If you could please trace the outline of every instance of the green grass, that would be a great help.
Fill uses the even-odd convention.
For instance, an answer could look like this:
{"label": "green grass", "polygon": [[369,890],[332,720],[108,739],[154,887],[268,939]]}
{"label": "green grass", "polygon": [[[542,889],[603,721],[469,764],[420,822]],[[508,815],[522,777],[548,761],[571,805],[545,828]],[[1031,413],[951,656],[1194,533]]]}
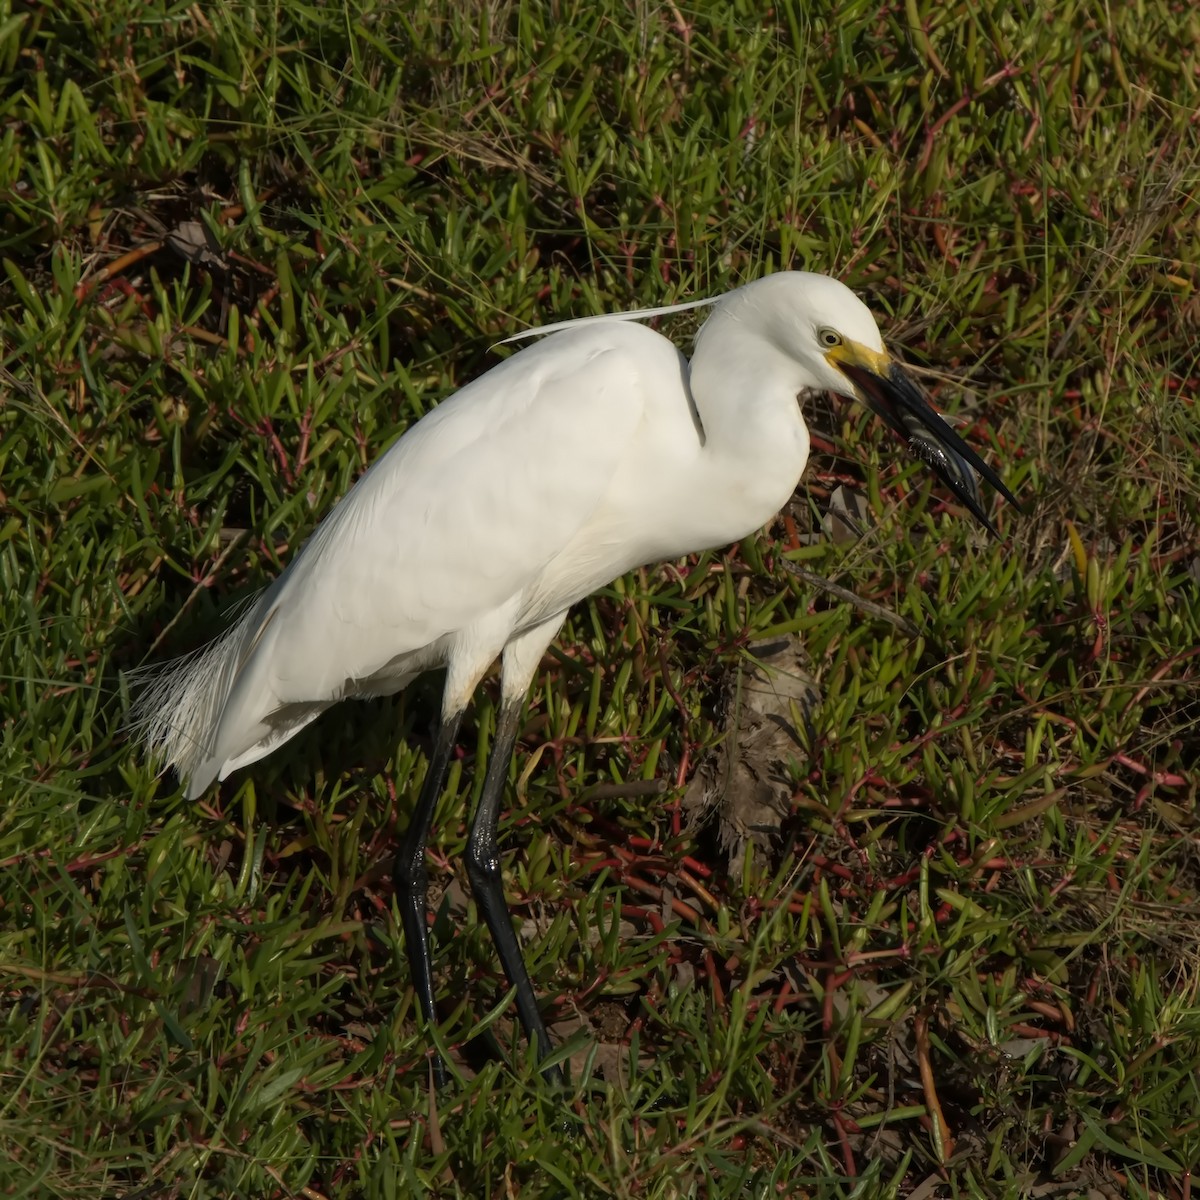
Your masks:
{"label": "green grass", "polygon": [[[0,1193],[19,1197],[850,1196],[1187,1195],[1200,1155],[1200,822],[1200,617],[1198,20],[1187,5],[879,5],[370,4],[59,0],[0,9],[0,628]],[[788,265],[835,273],[855,287],[1028,508],[996,512],[1005,541],[988,542],[888,436],[851,404],[813,405],[811,466],[786,518],[736,548],[626,577],[575,610],[531,693],[505,819],[506,883],[534,976],[573,1071],[565,1126],[517,1032],[497,961],[464,887],[464,819],[491,731],[493,690],[479,700],[439,813],[431,858],[441,1037],[462,1077],[435,1100],[393,907],[390,865],[425,766],[436,679],[393,701],[341,707],[284,750],[189,806],[122,733],[130,668],[199,646],[235,602],[269,581],[364,467],[421,414],[494,361],[492,343],[532,322],[704,295]],[[795,752],[774,768],[777,830],[727,850],[730,812],[683,799],[689,780],[721,777],[719,749],[737,737],[758,642],[798,634],[817,701],[795,720]],[[866,496],[875,524],[850,545],[813,536],[837,484]],[[918,639],[788,572],[789,561],[913,623]]]}

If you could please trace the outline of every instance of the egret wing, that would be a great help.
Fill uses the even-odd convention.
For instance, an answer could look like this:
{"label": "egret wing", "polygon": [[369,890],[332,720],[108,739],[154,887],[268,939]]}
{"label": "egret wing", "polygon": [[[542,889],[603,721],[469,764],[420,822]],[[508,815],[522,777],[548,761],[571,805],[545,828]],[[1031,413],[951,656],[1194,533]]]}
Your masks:
{"label": "egret wing", "polygon": [[407,432],[355,485],[251,613],[215,732],[212,766],[253,761],[250,750],[262,744],[264,753],[308,722],[281,731],[272,714],[310,716],[346,695],[395,690],[417,671],[436,662],[438,641],[473,625],[537,584],[546,564],[583,528],[603,501],[655,388],[680,383],[680,355],[668,341],[642,327],[613,324],[563,332],[514,356],[458,392]]}

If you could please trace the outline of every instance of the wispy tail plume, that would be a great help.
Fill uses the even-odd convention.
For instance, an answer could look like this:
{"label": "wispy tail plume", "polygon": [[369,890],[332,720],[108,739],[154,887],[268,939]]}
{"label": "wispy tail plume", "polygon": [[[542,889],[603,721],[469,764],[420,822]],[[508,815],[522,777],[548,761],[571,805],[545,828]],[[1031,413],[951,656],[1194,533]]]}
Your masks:
{"label": "wispy tail plume", "polygon": [[167,662],[139,668],[130,673],[136,696],[126,724],[147,755],[164,769],[171,766],[183,781],[189,782],[189,795],[196,795],[208,785],[220,765],[210,763],[220,718],[241,667],[245,643],[259,622],[257,603],[250,603],[230,628],[202,648]]}

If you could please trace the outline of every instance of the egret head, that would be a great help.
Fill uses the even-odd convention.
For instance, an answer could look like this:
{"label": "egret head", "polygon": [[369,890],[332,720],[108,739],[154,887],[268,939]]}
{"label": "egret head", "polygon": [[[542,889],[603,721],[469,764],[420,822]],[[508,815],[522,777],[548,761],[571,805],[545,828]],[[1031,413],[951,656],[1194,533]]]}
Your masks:
{"label": "egret head", "polygon": [[990,532],[996,533],[984,510],[975,471],[1016,507],[1017,501],[996,474],[932,406],[912,377],[888,355],[871,311],[849,288],[831,277],[801,272],[785,272],[764,278],[739,290],[749,294],[755,316],[772,343],[795,361],[813,386],[861,401],[871,408],[934,472]]}

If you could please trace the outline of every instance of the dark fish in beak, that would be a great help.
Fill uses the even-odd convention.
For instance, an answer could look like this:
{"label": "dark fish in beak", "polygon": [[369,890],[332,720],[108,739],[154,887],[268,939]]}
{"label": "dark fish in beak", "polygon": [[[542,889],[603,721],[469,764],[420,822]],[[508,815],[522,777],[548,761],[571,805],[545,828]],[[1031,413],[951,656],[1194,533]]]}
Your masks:
{"label": "dark fish in beak", "polygon": [[915,382],[895,363],[888,364],[885,375],[850,361],[838,361],[837,366],[856,386],[862,398],[909,446],[911,451],[924,461],[993,536],[999,536],[984,509],[975,471],[1020,512],[1020,505],[1000,478],[931,405]]}

